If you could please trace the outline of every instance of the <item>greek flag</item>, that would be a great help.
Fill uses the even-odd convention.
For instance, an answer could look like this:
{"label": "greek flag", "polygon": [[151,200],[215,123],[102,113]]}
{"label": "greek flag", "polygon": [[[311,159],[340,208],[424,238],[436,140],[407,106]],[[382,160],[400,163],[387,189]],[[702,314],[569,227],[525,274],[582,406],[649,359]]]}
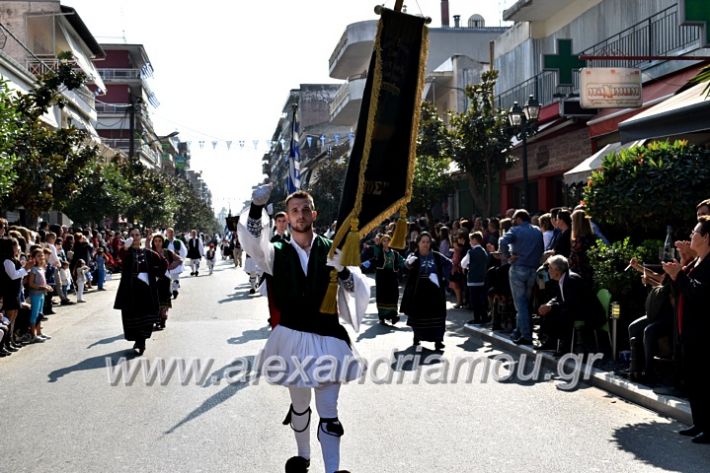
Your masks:
{"label": "greek flag", "polygon": [[287,182],[287,189],[289,194],[295,192],[300,189],[301,184],[300,167],[299,131],[299,125],[297,119],[297,109],[294,105],[293,111],[292,128],[289,155],[289,166]]}

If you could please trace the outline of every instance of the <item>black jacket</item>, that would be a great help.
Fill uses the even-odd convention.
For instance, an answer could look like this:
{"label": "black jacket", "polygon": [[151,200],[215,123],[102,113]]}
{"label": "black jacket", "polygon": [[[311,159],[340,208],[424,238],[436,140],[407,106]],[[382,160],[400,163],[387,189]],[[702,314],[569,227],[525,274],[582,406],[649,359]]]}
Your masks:
{"label": "black jacket", "polygon": [[594,293],[592,286],[579,275],[569,270],[565,276],[563,281],[562,290],[564,297],[561,296],[559,283],[555,285],[557,294],[550,302],[554,310],[561,311],[564,318],[569,322],[580,321],[585,322],[585,327],[593,329],[601,327],[606,321],[606,315],[600,302]]}

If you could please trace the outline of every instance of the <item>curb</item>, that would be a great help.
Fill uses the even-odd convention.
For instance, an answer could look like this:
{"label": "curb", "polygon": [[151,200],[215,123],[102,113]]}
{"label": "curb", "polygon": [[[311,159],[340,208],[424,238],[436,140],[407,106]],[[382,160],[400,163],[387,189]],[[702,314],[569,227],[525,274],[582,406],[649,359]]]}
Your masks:
{"label": "curb", "polygon": [[[662,415],[671,418],[688,425],[692,424],[692,418],[688,401],[673,396],[655,393],[651,388],[618,376],[611,372],[601,370],[597,368],[591,367],[591,376],[586,383]],[[509,339],[498,334],[489,329],[466,324],[463,329],[501,348],[518,354],[535,355],[541,356],[546,367],[557,367],[559,360],[549,353],[537,351],[531,347],[517,345]],[[586,362],[583,366],[583,370],[587,372],[590,368]]]}

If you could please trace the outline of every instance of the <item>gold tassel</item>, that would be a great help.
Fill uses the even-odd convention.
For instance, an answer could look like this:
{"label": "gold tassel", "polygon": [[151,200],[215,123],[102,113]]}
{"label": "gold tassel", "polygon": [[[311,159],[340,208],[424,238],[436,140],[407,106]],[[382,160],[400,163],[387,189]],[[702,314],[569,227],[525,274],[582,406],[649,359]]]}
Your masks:
{"label": "gold tassel", "polygon": [[321,304],[320,313],[333,315],[337,314],[337,293],[338,285],[337,278],[338,272],[333,268],[330,273],[330,280],[327,291]]}
{"label": "gold tassel", "polygon": [[406,245],[407,227],[407,209],[404,205],[400,210],[400,216],[396,224],[389,246],[394,249],[401,250],[405,249]]}
{"label": "gold tassel", "polygon": [[360,242],[358,230],[359,222],[358,218],[352,218],[350,222],[351,227],[343,245],[340,262],[343,266],[358,266],[361,264],[360,251]]}

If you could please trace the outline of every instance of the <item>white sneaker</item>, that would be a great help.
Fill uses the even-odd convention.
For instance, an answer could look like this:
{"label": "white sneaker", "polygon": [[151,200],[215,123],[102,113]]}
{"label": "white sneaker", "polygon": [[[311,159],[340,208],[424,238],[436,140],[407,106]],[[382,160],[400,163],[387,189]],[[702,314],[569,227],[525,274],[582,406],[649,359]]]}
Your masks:
{"label": "white sneaker", "polygon": [[38,334],[38,337],[43,338],[45,340],[51,340],[52,338],[53,337],[44,334],[40,334],[39,336]]}
{"label": "white sneaker", "polygon": [[46,340],[37,336],[34,337],[29,340],[30,345],[31,344],[40,343],[44,343]]}

